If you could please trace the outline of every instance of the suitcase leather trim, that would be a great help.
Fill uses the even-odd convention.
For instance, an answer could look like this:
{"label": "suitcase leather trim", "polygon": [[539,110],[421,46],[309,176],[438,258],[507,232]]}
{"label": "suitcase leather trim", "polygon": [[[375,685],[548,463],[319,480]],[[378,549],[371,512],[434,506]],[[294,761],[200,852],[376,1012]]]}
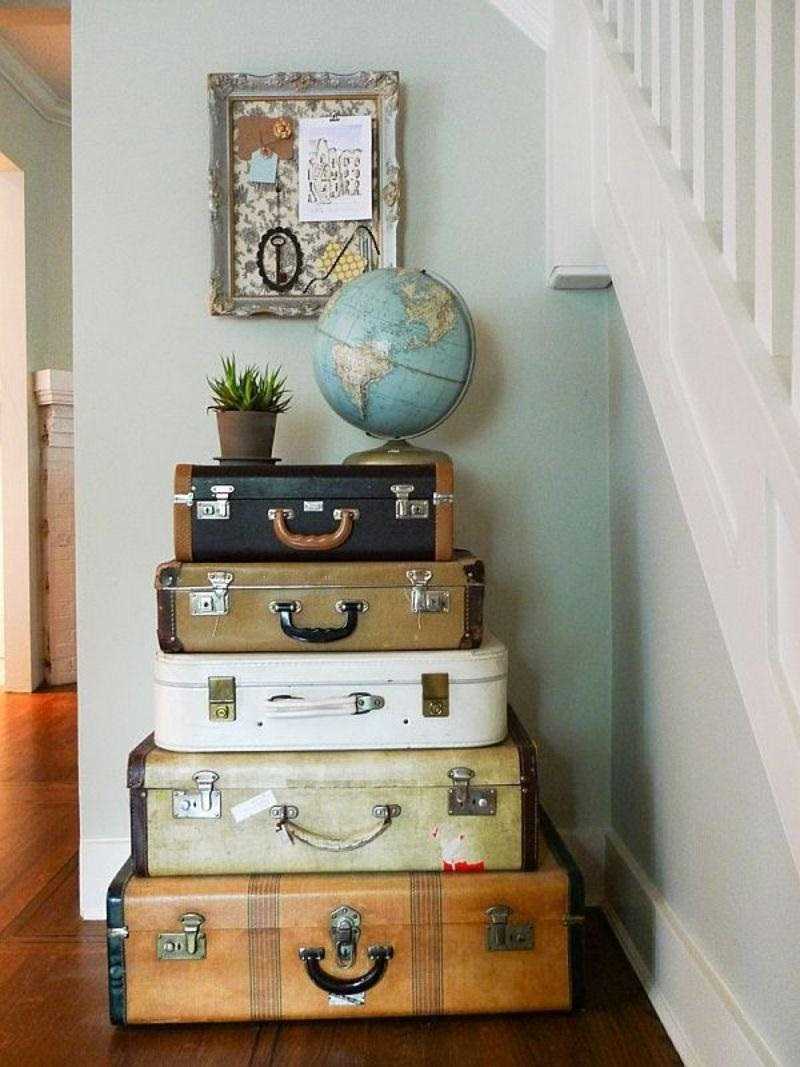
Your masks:
{"label": "suitcase leather trim", "polygon": [[164,652],[181,653],[184,649],[183,644],[177,636],[176,617],[176,587],[181,568],[180,564],[171,562],[160,565],[157,569],[156,579],[157,599],[157,633],[159,646]]}
{"label": "suitcase leather trim", "polygon": [[573,1010],[585,1006],[585,892],[583,875],[545,810],[541,809],[541,825],[543,834],[552,852],[568,874],[569,884],[569,916],[572,921],[568,927],[569,966],[571,994],[571,1005]]}
{"label": "suitcase leather trim", "polygon": [[147,794],[144,789],[134,788],[129,791],[130,799],[130,818],[133,855],[137,856],[137,868],[136,873],[145,876],[149,875],[148,858],[148,846],[147,833],[148,829],[147,808]]}
{"label": "suitcase leather trim", "polygon": [[126,1017],[125,938],[110,931],[125,929],[124,904],[125,888],[132,874],[132,862],[128,860],[112,881],[107,892],[106,908],[107,922],[109,1013],[111,1023],[115,1025],[125,1025]]}
{"label": "suitcase leather trim", "polygon": [[483,611],[485,580],[485,567],[481,560],[476,559],[473,563],[466,565],[464,569],[467,577],[467,585],[464,603],[465,612],[464,633],[460,646],[461,649],[478,648],[483,640]]}
{"label": "suitcase leather trim", "polygon": [[[452,502],[434,506],[435,526],[435,561],[446,561],[451,560],[454,540],[454,506]],[[454,487],[454,468],[450,461],[435,463],[437,492],[452,495]]]}
{"label": "suitcase leather trim", "polygon": [[145,781],[145,772],[147,755],[155,749],[154,732],[148,735],[129,753],[127,772],[127,784],[129,789],[143,788]]}
{"label": "suitcase leather trim", "polygon": [[[192,533],[192,507],[181,504],[175,504],[173,508],[174,518],[174,546],[176,559],[191,560],[193,556]],[[184,495],[189,493],[191,489],[193,467],[189,464],[178,464],[175,469],[174,486],[175,495]]]}
{"label": "suitcase leather trim", "polygon": [[517,744],[520,766],[522,856],[522,870],[535,870],[538,866],[538,837],[539,833],[538,816],[539,812],[538,795],[538,778],[536,760],[536,747],[516,714],[508,714],[509,737]]}
{"label": "suitcase leather trim", "polygon": [[145,876],[149,875],[148,862],[148,836],[147,791],[144,787],[146,758],[155,747],[154,736],[151,732],[129,755],[127,776],[130,800],[129,801],[132,853],[136,858],[136,873]]}

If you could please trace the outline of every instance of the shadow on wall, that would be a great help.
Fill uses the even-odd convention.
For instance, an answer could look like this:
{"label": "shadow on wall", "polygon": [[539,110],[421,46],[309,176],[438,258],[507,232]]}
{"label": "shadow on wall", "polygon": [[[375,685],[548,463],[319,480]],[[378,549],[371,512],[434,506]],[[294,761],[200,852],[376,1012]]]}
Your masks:
{"label": "shadow on wall", "polygon": [[[636,810],[636,826],[650,829],[637,841],[637,853],[644,870],[655,870],[655,810],[652,778],[647,769],[651,763],[645,724],[646,692],[641,601],[641,550],[637,537],[640,521],[637,514],[635,493],[618,489],[612,497],[611,529],[615,532],[613,555],[612,605],[614,662],[612,696],[612,827],[624,824],[626,813]],[[628,865],[618,854],[612,843],[606,842],[606,896],[627,930],[634,932],[636,947],[649,974],[657,973],[654,905],[631,875]]]}
{"label": "shadow on wall", "polygon": [[[515,649],[515,637],[526,623],[521,589],[535,587],[535,553],[530,530],[519,536],[526,542],[516,558],[527,573],[516,581],[493,561],[499,561],[503,547],[505,526],[516,512],[518,494],[525,490],[518,486],[513,500],[506,500],[496,492],[497,483],[506,473],[483,467],[475,470],[457,465],[456,478],[457,507],[468,517],[468,534],[463,534],[457,518],[458,535],[461,546],[476,552],[487,562],[486,623],[509,648],[509,698],[528,732],[537,740],[539,771],[547,767],[546,778],[560,783],[559,816],[573,818],[574,808],[568,762],[549,746],[538,741],[543,732],[539,729],[538,712],[540,697],[539,679],[527,658]],[[502,354],[487,323],[475,317],[477,355],[475,375],[466,402],[447,422],[448,439],[445,446],[455,453],[460,449],[471,450],[484,434],[496,432],[500,409],[508,402]],[[519,458],[509,453],[508,464],[513,465]]]}
{"label": "shadow on wall", "polygon": [[[497,415],[505,398],[502,354],[497,346],[490,328],[480,316],[473,316],[476,339],[476,355],[474,376],[464,401],[445,423],[447,443],[441,446],[456,452],[462,447],[472,449],[476,439],[496,425]],[[491,471],[485,471],[485,477],[491,477]],[[470,507],[476,498],[470,498]],[[433,442],[430,447],[438,447]]]}
{"label": "shadow on wall", "polygon": [[[305,406],[300,415],[301,405],[299,400],[295,411],[294,406],[278,418],[273,455],[281,458],[283,464],[298,463],[298,456],[313,455],[319,451],[319,442],[329,437],[330,431],[330,421],[326,410],[322,409],[315,410]],[[339,463],[345,457],[332,457],[325,460],[326,463]]]}

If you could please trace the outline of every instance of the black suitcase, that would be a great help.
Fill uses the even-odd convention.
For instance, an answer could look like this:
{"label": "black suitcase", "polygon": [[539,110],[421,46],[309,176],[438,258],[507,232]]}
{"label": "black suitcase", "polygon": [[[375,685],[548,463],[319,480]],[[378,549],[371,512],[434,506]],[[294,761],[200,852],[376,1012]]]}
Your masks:
{"label": "black suitcase", "polygon": [[448,461],[427,465],[244,466],[238,465],[201,466],[178,465],[175,474],[174,521],[175,555],[178,561],[250,562],[292,560],[320,561],[335,560],[452,560],[453,550],[453,467]]}

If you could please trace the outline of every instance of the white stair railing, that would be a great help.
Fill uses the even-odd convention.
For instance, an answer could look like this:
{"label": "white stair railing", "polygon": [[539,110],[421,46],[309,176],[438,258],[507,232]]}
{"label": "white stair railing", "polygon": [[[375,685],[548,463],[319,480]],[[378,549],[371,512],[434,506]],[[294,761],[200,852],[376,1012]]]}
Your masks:
{"label": "white stair railing", "polygon": [[761,337],[788,388],[791,382],[795,224],[795,38],[800,39],[792,0],[629,0],[617,0],[616,8],[601,0],[596,5],[650,107],[700,215],[722,252]]}
{"label": "white stair railing", "polygon": [[[561,273],[569,270],[571,241],[579,264],[593,238],[610,270],[761,756],[797,869],[800,873],[800,329],[800,105],[800,14],[788,0],[553,0],[549,38],[548,123],[551,231]],[[589,114],[589,118],[564,122],[564,116]]]}

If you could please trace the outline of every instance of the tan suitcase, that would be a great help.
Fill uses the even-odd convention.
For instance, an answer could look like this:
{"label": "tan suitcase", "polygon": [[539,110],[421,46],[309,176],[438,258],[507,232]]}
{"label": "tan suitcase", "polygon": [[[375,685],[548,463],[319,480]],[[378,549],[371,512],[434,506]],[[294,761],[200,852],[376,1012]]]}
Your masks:
{"label": "tan suitcase", "polygon": [[152,735],[131,752],[128,771],[134,870],[141,875],[193,875],[247,873],[443,870],[466,871],[535,869],[538,802],[535,747],[514,715],[509,712],[510,737],[503,743],[481,748],[414,749],[401,751],[261,752],[180,753],[155,747]]}
{"label": "tan suitcase", "polygon": [[421,562],[245,563],[166,563],[158,568],[156,579],[159,644],[164,652],[340,652],[463,649],[480,646],[483,629],[484,568],[482,562],[466,552],[458,551],[452,562]]}
{"label": "tan suitcase", "polygon": [[578,1005],[582,993],[583,895],[581,875],[549,825],[538,872],[486,873],[467,877],[427,873],[353,875],[253,875],[150,879],[133,876],[128,864],[111,884],[108,899],[109,991],[112,1022],[123,1024],[487,1013],[569,1009]]}

